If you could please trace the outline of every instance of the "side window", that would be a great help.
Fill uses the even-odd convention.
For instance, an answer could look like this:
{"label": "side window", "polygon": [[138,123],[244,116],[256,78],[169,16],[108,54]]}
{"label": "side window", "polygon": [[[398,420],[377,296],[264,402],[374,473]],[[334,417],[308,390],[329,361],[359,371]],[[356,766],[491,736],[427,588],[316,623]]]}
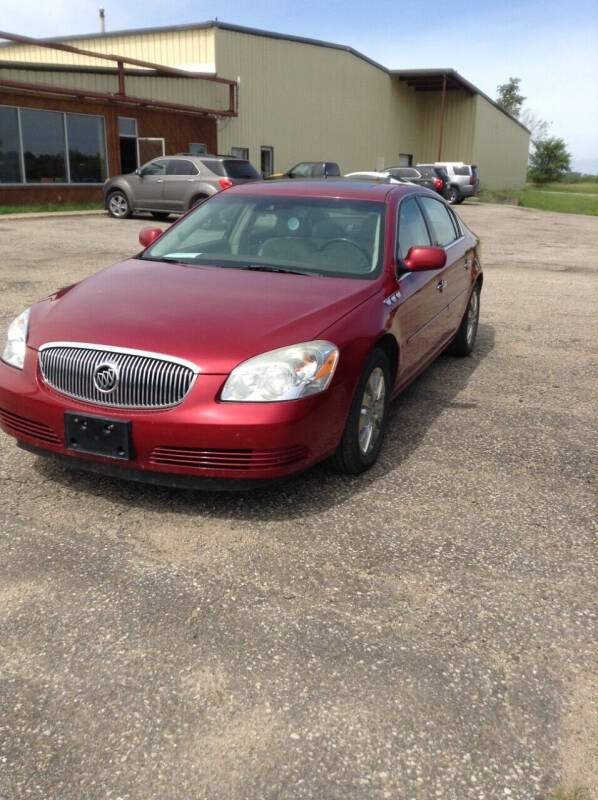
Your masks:
{"label": "side window", "polygon": [[166,172],[168,162],[165,160],[155,160],[143,166],[141,173],[144,176],[164,175]]}
{"label": "side window", "polygon": [[453,219],[447,207],[441,202],[432,198],[426,197],[421,197],[420,200],[431,226],[436,245],[444,247],[453,242],[458,236]]}
{"label": "side window", "polygon": [[399,209],[398,246],[399,255],[402,259],[406,257],[411,247],[418,246],[430,246],[430,239],[423,215],[414,196],[402,202]]}
{"label": "side window", "polygon": [[197,175],[198,171],[191,161],[179,159],[169,160],[166,172],[167,175]]}
{"label": "side window", "polygon": [[340,177],[340,170],[339,165],[333,162],[329,162],[331,163],[327,163],[325,168],[327,177]]}

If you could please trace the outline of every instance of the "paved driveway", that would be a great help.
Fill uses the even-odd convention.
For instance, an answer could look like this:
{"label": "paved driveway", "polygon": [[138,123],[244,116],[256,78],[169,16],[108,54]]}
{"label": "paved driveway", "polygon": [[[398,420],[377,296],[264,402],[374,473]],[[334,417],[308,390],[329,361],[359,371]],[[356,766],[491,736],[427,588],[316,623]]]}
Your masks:
{"label": "paved driveway", "polygon": [[[73,472],[19,450],[7,436],[0,437],[0,798],[53,800],[248,799],[532,800],[558,784],[583,783],[598,791],[597,655],[595,497],[591,469],[596,450],[595,378],[598,220],[508,207],[465,204],[458,211],[482,237],[486,273],[478,348],[470,360],[439,359],[393,406],[387,442],[376,467],[360,478],[339,477],[319,466],[283,488],[243,495],[202,494],[140,486]],[[0,222],[0,325],[40,297],[134,251],[143,220],[118,221],[99,217]]]}

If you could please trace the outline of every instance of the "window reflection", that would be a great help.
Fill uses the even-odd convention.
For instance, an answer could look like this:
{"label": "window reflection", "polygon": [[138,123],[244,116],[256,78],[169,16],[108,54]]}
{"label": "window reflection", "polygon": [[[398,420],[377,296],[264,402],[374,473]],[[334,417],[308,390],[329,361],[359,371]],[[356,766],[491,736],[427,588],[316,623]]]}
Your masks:
{"label": "window reflection", "polygon": [[58,112],[36,110],[32,109],[21,109],[21,123],[26,182],[33,183],[61,183],[66,182],[65,144],[63,114]]}
{"label": "window reflection", "polygon": [[70,113],[66,115],[69,152],[70,180],[75,183],[99,183],[104,181],[107,175],[105,141],[103,119],[99,117]]}

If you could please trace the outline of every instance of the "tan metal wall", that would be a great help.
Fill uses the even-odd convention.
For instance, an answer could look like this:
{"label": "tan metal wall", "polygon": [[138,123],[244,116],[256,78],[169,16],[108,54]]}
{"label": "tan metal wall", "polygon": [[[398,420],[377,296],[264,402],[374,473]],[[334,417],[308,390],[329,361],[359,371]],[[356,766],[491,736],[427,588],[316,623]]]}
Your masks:
{"label": "tan metal wall", "polygon": [[410,105],[409,90],[394,85],[385,72],[346,51],[273,38],[216,29],[216,63],[218,74],[233,78],[241,75],[238,118],[219,121],[218,129],[219,151],[228,153],[231,147],[248,147],[252,164],[260,167],[260,146],[274,146],[274,171],[285,171],[298,161],[324,159],[338,162],[343,172],[375,169],[381,157],[387,166],[396,163],[403,147],[411,147],[416,135],[414,131],[415,116]]}
{"label": "tan metal wall", "polygon": [[[155,63],[173,66],[191,67],[197,71],[214,71],[215,56],[214,41],[214,29],[191,29],[187,30],[155,32],[93,38],[82,38],[75,40],[68,40],[68,45],[100,53],[126,56]],[[93,58],[30,45],[16,44],[0,48],[0,60],[5,60],[39,63],[55,63],[82,66],[106,66],[106,62]]]}
{"label": "tan metal wall", "polygon": [[[229,91],[228,86],[198,79],[169,77],[152,77],[140,75],[125,75],[125,91],[128,96],[185,105],[215,109],[228,109]],[[118,93],[118,78],[116,72],[112,74],[42,70],[28,70],[9,68],[0,65],[0,77],[6,80],[104,93]]]}
{"label": "tan metal wall", "polygon": [[482,186],[493,189],[518,188],[525,184],[529,149],[529,133],[482,97],[478,95],[475,99],[475,125],[472,161],[478,165]]}
{"label": "tan metal wall", "polygon": [[473,150],[475,98],[461,90],[451,90],[446,93],[444,130],[441,157],[438,159],[438,149],[440,125],[441,92],[418,92],[420,110],[421,138],[417,153],[417,160],[424,163],[439,161],[463,161],[470,164]]}

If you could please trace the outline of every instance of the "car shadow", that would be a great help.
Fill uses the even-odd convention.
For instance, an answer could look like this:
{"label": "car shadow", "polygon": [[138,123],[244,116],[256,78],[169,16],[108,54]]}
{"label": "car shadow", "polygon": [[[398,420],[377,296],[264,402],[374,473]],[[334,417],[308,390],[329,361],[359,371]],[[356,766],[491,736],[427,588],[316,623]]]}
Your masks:
{"label": "car shadow", "polygon": [[458,359],[445,355],[440,356],[409,386],[398,397],[391,406],[386,437],[378,462],[366,473],[359,476],[349,476],[336,474],[326,462],[288,479],[249,492],[243,491],[217,492],[160,487],[91,474],[44,457],[37,457],[34,468],[43,479],[98,496],[109,496],[112,501],[129,508],[133,506],[148,512],[158,513],[164,509],[184,515],[196,515],[208,511],[212,518],[271,521],[286,519],[291,512],[294,517],[309,516],[311,509],[324,510],[344,503],[348,498],[368,491],[370,487],[390,472],[396,472],[418,447],[437,418],[448,408],[462,409],[470,418],[469,424],[473,426],[476,420],[476,403],[457,399],[482,361],[493,351],[495,338],[493,325],[480,323],[476,347],[471,357]]}

